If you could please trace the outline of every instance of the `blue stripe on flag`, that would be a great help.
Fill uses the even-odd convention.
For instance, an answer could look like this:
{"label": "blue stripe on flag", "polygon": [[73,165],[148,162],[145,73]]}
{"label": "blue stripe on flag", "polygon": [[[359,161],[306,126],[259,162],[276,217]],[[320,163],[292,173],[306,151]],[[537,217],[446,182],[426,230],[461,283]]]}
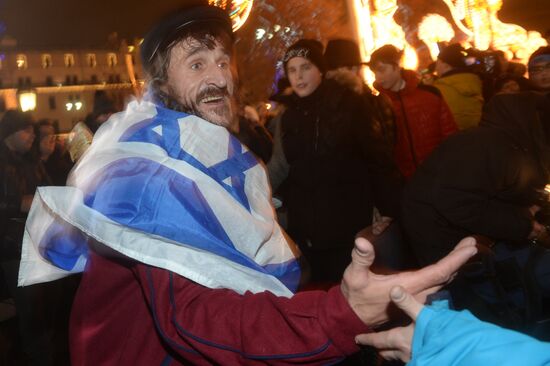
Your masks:
{"label": "blue stripe on flag", "polygon": [[[231,175],[232,188],[232,194],[240,203],[250,211],[250,206],[245,191],[245,180],[246,178],[244,173],[245,169],[241,169],[241,170]],[[230,135],[230,139],[228,149],[228,154],[229,160],[237,156],[242,156],[242,145],[235,136]]]}
{"label": "blue stripe on flag", "polygon": [[88,257],[87,236],[70,224],[61,220],[56,219],[49,227],[44,235],[41,239],[39,245],[39,251],[42,256],[58,267],[68,271],[72,271],[81,256]]}
{"label": "blue stripe on flag", "polygon": [[145,142],[154,144],[162,148],[162,136],[157,133],[153,131],[153,128],[160,125],[160,121],[159,121],[154,118],[151,118],[135,124],[128,128],[120,138],[118,142]]}
{"label": "blue stripe on flag", "polygon": [[296,292],[300,281],[301,273],[301,269],[299,264],[295,258],[291,260],[280,264],[270,264],[263,267],[266,272],[272,275],[280,280],[288,289],[294,293]]}
{"label": "blue stripe on flag", "polygon": [[258,164],[256,157],[249,151],[242,154],[236,155],[213,166],[209,168],[212,177],[218,181],[222,181],[229,177],[240,175],[245,171],[253,167]]}

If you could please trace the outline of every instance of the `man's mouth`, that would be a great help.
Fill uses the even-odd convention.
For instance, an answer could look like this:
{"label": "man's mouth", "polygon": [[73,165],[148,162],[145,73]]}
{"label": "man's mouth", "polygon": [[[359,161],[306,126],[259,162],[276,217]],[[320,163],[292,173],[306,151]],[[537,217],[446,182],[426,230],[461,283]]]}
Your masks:
{"label": "man's mouth", "polygon": [[206,96],[199,101],[202,103],[208,104],[210,105],[222,103],[224,102],[224,96]]}
{"label": "man's mouth", "polygon": [[204,105],[217,107],[226,104],[226,98],[230,96],[226,88],[211,87],[205,90],[204,90],[197,95],[198,104],[202,104]]}

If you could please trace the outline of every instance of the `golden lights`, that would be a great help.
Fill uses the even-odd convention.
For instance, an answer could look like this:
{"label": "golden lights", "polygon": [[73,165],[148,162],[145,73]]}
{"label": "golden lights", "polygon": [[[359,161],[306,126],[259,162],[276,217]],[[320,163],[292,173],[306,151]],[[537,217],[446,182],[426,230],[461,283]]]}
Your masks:
{"label": "golden lights", "polygon": [[[418,26],[418,39],[422,40],[428,47],[432,58],[436,58],[438,53],[437,42],[459,42],[466,47],[474,47],[480,50],[494,49],[504,51],[509,58],[525,63],[530,54],[540,47],[548,44],[538,32],[528,31],[518,25],[504,23],[499,20],[497,14],[503,4],[503,0],[442,0],[449,10],[451,15],[448,19],[438,14],[426,14]],[[385,44],[392,44],[404,50],[403,67],[415,69],[418,64],[418,56],[416,51],[406,40],[406,36],[401,26],[395,22],[394,16],[399,6],[396,0],[351,0],[354,8],[355,17],[362,55],[366,61],[374,50]],[[456,33],[452,28],[460,30]]]}
{"label": "golden lights", "polygon": [[230,17],[232,21],[233,30],[236,31],[245,23],[249,16],[253,5],[253,0],[209,0],[209,4],[216,6],[228,11]]}
{"label": "golden lights", "polygon": [[[404,67],[410,69],[416,69],[418,65],[418,59],[414,49],[405,41],[405,34],[401,27],[393,20],[394,13],[398,8],[396,0],[353,0],[353,5],[360,42],[359,43],[361,54],[363,59],[368,59],[373,51],[386,44],[392,44],[404,51],[404,56],[402,62]],[[367,83],[372,85],[374,81],[374,76],[370,70],[364,70],[364,75]],[[373,5],[372,9],[369,4]]]}
{"label": "golden lights", "polygon": [[27,68],[27,59],[26,55],[20,54],[19,53],[16,57],[16,63],[17,69],[21,70]]}
{"label": "golden lights", "polygon": [[36,109],[37,101],[37,93],[31,90],[27,90],[29,91],[22,91],[18,93],[19,105],[20,108],[22,112],[33,111]]}
{"label": "golden lights", "polygon": [[[455,37],[455,33],[451,25],[443,16],[436,14],[427,14],[421,21],[418,30],[418,38],[426,43],[429,49],[432,59],[436,58],[439,52],[438,46],[438,42],[450,42]],[[433,31],[437,28],[437,32]]]}

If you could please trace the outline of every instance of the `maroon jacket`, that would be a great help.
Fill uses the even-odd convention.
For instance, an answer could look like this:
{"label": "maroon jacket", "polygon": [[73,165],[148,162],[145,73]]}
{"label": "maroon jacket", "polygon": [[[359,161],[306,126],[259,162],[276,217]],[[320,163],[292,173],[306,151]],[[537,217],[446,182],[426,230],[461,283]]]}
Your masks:
{"label": "maroon jacket", "polygon": [[209,289],[171,272],[126,259],[110,257],[92,252],[73,306],[70,329],[72,366],[87,365],[203,365],[218,364],[229,365],[286,364],[305,363],[314,365],[332,363],[360,350],[354,342],[355,335],[369,331],[349,306],[338,287],[334,287],[327,292],[317,291],[298,293],[290,299],[276,296],[268,292],[256,294],[248,293],[241,295],[226,289]]}
{"label": "maroon jacket", "polygon": [[397,92],[378,88],[380,92],[391,99],[395,115],[396,137],[394,152],[394,156],[399,169],[406,178],[412,176],[416,169],[445,138],[458,130],[456,123],[449,108],[437,89],[429,86],[419,86],[419,80],[415,73],[409,70],[403,70],[403,77],[406,83],[405,88]]}

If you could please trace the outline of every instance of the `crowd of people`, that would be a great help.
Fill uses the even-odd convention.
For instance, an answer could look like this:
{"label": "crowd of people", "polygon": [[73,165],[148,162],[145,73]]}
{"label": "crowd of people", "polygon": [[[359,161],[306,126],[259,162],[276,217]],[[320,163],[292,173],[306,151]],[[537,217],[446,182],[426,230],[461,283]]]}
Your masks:
{"label": "crowd of people", "polygon": [[[64,186],[74,164],[68,146],[66,136],[62,139],[57,126],[53,121],[46,119],[35,121],[30,114],[10,109],[4,114],[0,123],[0,143],[1,213],[2,224],[0,229],[1,261],[1,288],[4,319],[8,323],[14,307],[17,314],[16,324],[8,324],[8,329],[15,327],[17,331],[8,335],[20,334],[6,341],[7,347],[3,352],[0,363],[27,362],[34,364],[65,364],[69,362],[68,355],[67,326],[72,302],[79,280],[78,276],[49,283],[42,286],[26,287],[17,287],[18,273],[25,222],[37,187],[42,186]],[[95,94],[93,111],[87,116],[84,122],[91,133],[95,133],[102,123],[106,121],[116,110],[112,101],[102,91]]]}
{"label": "crowd of people", "polygon": [[[285,76],[272,98],[275,113],[237,105],[232,25],[223,11],[207,6],[192,7],[163,20],[146,36],[142,48],[143,65],[151,83],[143,101],[132,102],[121,115],[105,95],[97,95],[94,111],[84,122],[95,136],[91,147],[77,162],[64,191],[41,188],[29,215],[36,187],[65,186],[73,163],[51,120],[33,121],[28,113],[7,110],[0,122],[1,297],[14,299],[19,339],[9,357],[23,364],[69,365],[69,349],[73,365],[316,363],[369,364],[364,359],[349,357],[360,350],[356,343],[382,348],[383,357],[409,360],[413,346],[413,365],[443,364],[429,355],[428,345],[383,344],[371,331],[389,319],[386,310],[391,298],[419,323],[419,314],[437,314],[413,302],[447,285],[447,298],[458,310],[467,309],[480,319],[550,341],[550,273],[550,200],[544,190],[550,179],[550,47],[541,47],[530,56],[527,66],[506,61],[504,53],[492,52],[497,68],[487,70],[487,54],[455,44],[442,45],[430,77],[401,67],[403,52],[391,44],[373,51],[368,63],[362,62],[357,44],[349,39],[330,39],[325,47],[317,40],[302,38],[288,48],[282,60]],[[32,244],[44,259],[74,276],[25,283]],[[362,71],[368,66],[376,78],[372,89],[364,82]],[[508,333],[513,342],[530,344],[531,338]],[[44,218],[47,213],[50,226],[35,225]],[[399,339],[413,337],[411,327]]]}
{"label": "crowd of people", "polygon": [[[367,222],[390,227],[389,232],[377,238],[381,264],[384,269],[396,270],[432,264],[446,255],[461,238],[476,234],[486,250],[475,275],[467,273],[450,286],[457,306],[472,310],[478,316],[496,323],[525,330],[537,320],[548,317],[549,275],[549,252],[540,243],[546,239],[547,221],[543,213],[548,201],[544,189],[548,181],[547,151],[550,146],[548,96],[550,47],[541,47],[531,55],[526,70],[516,64],[500,62],[498,68],[489,72],[483,64],[488,53],[464,49],[458,44],[443,46],[434,66],[435,76],[423,83],[417,72],[400,68],[402,52],[392,45],[384,45],[372,54],[368,65],[375,75],[376,97],[362,81],[360,71],[362,66],[357,45],[347,40],[330,40],[322,60],[319,42],[302,39],[287,50],[284,64],[291,91],[274,99],[285,106],[285,111],[274,119],[274,153],[267,166],[275,194],[282,197],[289,233],[298,244],[311,266],[312,281],[337,281],[345,266],[345,252],[350,249],[352,236]],[[529,330],[547,337],[548,329]],[[339,47],[338,58],[330,55],[335,46]],[[352,94],[339,99],[338,90]],[[503,53],[493,52],[494,58],[503,57]],[[519,83],[514,86],[505,84],[511,80]],[[520,76],[527,71],[529,79]]]}

